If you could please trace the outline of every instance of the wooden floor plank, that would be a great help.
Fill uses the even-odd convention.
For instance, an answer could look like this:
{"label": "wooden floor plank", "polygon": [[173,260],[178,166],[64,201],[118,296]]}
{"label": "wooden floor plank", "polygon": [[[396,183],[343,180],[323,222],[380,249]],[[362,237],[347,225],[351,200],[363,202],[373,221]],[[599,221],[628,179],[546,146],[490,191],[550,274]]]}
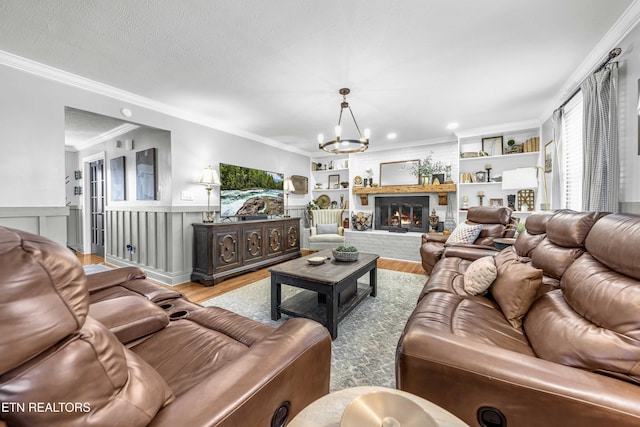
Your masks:
{"label": "wooden floor plank", "polygon": [[[214,286],[207,287],[195,282],[189,282],[169,287],[172,289],[182,293],[191,301],[197,303],[201,303],[210,299],[252,283],[262,279],[271,277],[267,267],[256,271],[249,272],[239,276],[228,279]],[[378,261],[378,268],[383,269],[416,274],[424,275],[426,280],[426,274],[420,263],[380,258]],[[104,258],[90,254],[82,254],[78,253],[77,255],[82,265],[95,264],[104,263]]]}

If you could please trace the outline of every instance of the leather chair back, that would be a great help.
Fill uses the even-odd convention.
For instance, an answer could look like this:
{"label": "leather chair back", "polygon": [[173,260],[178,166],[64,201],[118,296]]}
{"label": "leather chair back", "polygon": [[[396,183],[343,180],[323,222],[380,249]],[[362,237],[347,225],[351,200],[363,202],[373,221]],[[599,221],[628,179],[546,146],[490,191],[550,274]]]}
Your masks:
{"label": "leather chair back", "polygon": [[[116,425],[143,426],[148,424],[159,410],[172,399],[173,395],[164,379],[140,357],[126,349],[106,327],[88,316],[89,299],[84,272],[77,258],[68,249],[49,240],[26,232],[0,227],[0,332],[0,402],[13,402],[15,411],[2,413],[2,417],[10,425],[50,426],[87,425]],[[31,407],[39,402],[51,406],[50,411]]]}
{"label": "leather chair back", "polygon": [[507,207],[498,207],[481,206],[477,207],[471,207],[467,213],[467,224],[482,224],[482,231],[474,243],[478,245],[493,245],[493,238],[510,237],[507,233],[511,232],[511,237],[516,230],[510,225],[512,221],[512,211]]}

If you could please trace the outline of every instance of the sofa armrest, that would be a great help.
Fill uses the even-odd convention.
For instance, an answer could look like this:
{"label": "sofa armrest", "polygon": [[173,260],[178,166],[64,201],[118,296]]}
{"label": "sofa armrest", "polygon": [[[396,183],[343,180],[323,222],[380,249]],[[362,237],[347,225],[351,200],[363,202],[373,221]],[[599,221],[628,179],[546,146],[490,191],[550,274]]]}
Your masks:
{"label": "sofa armrest", "polygon": [[285,401],[290,403],[288,420],[292,418],[306,406],[329,392],[331,349],[331,339],[325,327],[308,319],[296,318],[287,321],[272,333],[253,346],[243,355],[184,393],[162,409],[149,425],[154,427],[183,425],[194,426],[269,426],[274,413]]}
{"label": "sofa armrest", "polygon": [[494,256],[499,252],[496,248],[488,246],[468,244],[458,244],[446,247],[445,248],[443,257],[456,257],[468,260],[473,261],[485,256]]}
{"label": "sofa armrest", "polygon": [[448,239],[450,235],[446,235],[439,233],[426,233],[422,234],[422,244],[429,242],[434,242],[445,243]]}
{"label": "sofa armrest", "polygon": [[147,278],[145,272],[137,267],[122,267],[87,275],[87,286],[89,293],[92,293],[99,290],[118,285],[120,285],[130,280]]}
{"label": "sofa armrest", "polygon": [[398,347],[396,362],[397,388],[425,398],[451,412],[471,425],[476,425],[477,416],[476,411],[483,406],[496,407],[507,417],[507,426],[533,425],[542,426],[553,425],[572,426],[597,425],[633,426],[640,424],[640,391],[637,385],[583,370],[562,365],[479,342],[472,338],[462,337],[413,324],[405,332]]}

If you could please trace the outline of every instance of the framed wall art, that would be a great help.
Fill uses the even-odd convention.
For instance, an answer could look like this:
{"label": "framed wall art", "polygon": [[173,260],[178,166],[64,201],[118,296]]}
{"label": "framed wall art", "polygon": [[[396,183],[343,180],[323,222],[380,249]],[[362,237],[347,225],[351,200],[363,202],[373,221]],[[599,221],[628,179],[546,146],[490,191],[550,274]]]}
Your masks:
{"label": "framed wall art", "polygon": [[122,156],[111,159],[109,163],[110,167],[110,201],[122,201],[126,200],[125,160],[125,156]]}
{"label": "framed wall art", "polygon": [[142,151],[136,152],[136,200],[156,200],[156,148],[151,148]]}
{"label": "framed wall art", "polygon": [[328,175],[328,189],[335,189],[339,188],[340,179],[340,175],[338,174]]}
{"label": "framed wall art", "polygon": [[486,153],[491,156],[502,155],[503,153],[503,136],[497,136],[493,137],[482,138],[482,151]]}
{"label": "framed wall art", "polygon": [[490,198],[489,202],[489,206],[492,207],[499,207],[503,206],[503,198]]}
{"label": "framed wall art", "polygon": [[292,175],[291,179],[294,189],[290,192],[293,194],[308,194],[308,178],[304,176],[296,175]]}
{"label": "framed wall art", "polygon": [[550,141],[545,145],[544,150],[544,172],[547,173],[551,173],[552,171],[553,153],[553,141]]}

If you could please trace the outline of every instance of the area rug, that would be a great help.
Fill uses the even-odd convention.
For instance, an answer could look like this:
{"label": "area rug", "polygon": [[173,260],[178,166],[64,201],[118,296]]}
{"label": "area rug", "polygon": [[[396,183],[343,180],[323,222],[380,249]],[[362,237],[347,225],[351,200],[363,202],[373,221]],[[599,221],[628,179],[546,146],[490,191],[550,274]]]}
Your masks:
{"label": "area rug", "polygon": [[[332,350],[331,391],[358,386],[381,386],[395,388],[395,351],[400,335],[409,316],[415,307],[419,294],[426,280],[426,276],[378,269],[378,288],[377,297],[367,297],[344,319],[338,324],[338,337],[333,341]],[[270,277],[204,302],[204,306],[218,306],[270,325],[278,326],[289,318],[285,315],[278,321],[270,320]],[[299,292],[309,292],[282,285],[283,300]],[[368,282],[368,274],[360,280],[364,284]]]}
{"label": "area rug", "polygon": [[83,266],[83,267],[85,274],[92,274],[104,271],[108,271],[112,268],[106,266],[103,264],[90,264]]}

